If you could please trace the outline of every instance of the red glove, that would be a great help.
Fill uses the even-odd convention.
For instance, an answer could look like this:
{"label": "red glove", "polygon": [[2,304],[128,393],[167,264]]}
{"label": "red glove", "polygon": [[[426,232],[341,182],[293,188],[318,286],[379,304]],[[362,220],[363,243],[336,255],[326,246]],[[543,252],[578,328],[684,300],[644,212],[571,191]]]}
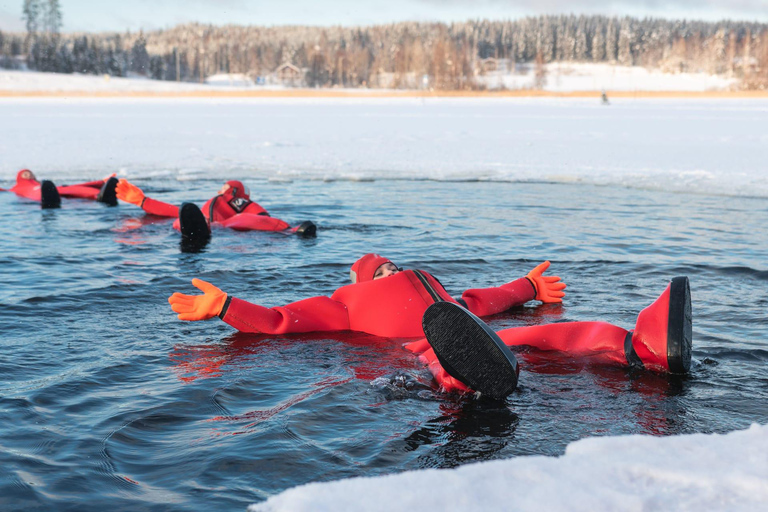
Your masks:
{"label": "red glove", "polygon": [[132,184],[125,179],[120,179],[116,187],[116,195],[118,199],[141,207],[144,200],[145,196],[141,189]]}
{"label": "red glove", "polygon": [[537,266],[530,272],[526,276],[533,286],[536,292],[535,299],[547,303],[561,303],[565,294],[562,290],[566,289],[566,284],[562,282],[560,277],[556,276],[543,276],[542,274],[547,270],[550,265],[550,261],[547,261]]}
{"label": "red glove", "polygon": [[177,292],[171,295],[168,300],[171,305],[173,311],[177,313],[180,320],[192,321],[207,320],[219,315],[227,299],[227,294],[213,285],[200,279],[193,279],[192,284],[199,289],[204,292],[204,295],[188,295]]}

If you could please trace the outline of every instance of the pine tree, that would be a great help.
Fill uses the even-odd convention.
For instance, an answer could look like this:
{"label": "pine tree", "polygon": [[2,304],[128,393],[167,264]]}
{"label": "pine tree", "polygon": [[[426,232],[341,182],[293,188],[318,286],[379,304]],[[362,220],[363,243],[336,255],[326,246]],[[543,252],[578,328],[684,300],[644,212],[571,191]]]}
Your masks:
{"label": "pine tree", "polygon": [[595,62],[603,62],[607,60],[606,47],[605,28],[601,22],[603,20],[599,20],[593,35],[591,48],[592,50],[592,60]]}
{"label": "pine tree", "polygon": [[130,62],[129,69],[134,72],[143,75],[147,75],[150,71],[149,66],[150,62],[150,58],[146,48],[146,40],[142,32],[134,43],[131,50],[130,57]]}
{"label": "pine tree", "polygon": [[618,52],[617,57],[619,64],[626,66],[630,66],[633,64],[632,55],[632,48],[633,34],[630,19],[628,18],[624,18],[621,23],[619,31],[618,46]]}
{"label": "pine tree", "polygon": [[22,19],[25,23],[28,36],[34,36],[37,32],[40,20],[41,10],[40,0],[24,0],[23,7],[23,12]]}
{"label": "pine tree", "polygon": [[60,7],[59,0],[47,0],[47,4],[45,7],[45,28],[47,33],[54,36],[58,36],[62,23],[62,15]]}

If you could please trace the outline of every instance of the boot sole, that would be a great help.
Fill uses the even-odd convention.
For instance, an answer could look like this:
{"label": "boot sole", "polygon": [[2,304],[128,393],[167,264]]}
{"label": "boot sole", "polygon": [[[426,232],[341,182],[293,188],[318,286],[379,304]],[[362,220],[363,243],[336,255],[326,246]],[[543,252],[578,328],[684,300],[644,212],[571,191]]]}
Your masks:
{"label": "boot sole", "polygon": [[465,384],[473,390],[497,400],[503,400],[516,389],[518,378],[518,364],[514,355],[493,330],[477,317],[459,305],[448,302],[437,302],[429,307],[424,314],[422,323],[425,334],[443,368],[452,376]]}
{"label": "boot sole", "polygon": [[199,207],[192,203],[183,203],[179,211],[180,229],[182,236],[182,240],[187,243],[201,244],[203,245],[209,241],[210,237],[210,229],[204,216]]}
{"label": "boot sole", "polygon": [[309,221],[304,221],[299,225],[297,231],[296,229],[296,234],[301,237],[308,238],[316,236],[316,230],[317,230],[316,226],[313,222]]}
{"label": "boot sole", "polygon": [[61,205],[61,200],[60,195],[54,183],[49,180],[44,180],[41,184],[41,208],[48,209],[59,208]]}
{"label": "boot sole", "polygon": [[119,180],[115,177],[110,177],[104,184],[101,189],[97,197],[97,201],[108,205],[109,206],[117,206],[118,204],[116,193],[116,186]]}
{"label": "boot sole", "polygon": [[670,291],[667,342],[667,357],[670,373],[686,373],[690,370],[692,345],[692,313],[689,280],[687,276],[672,278]]}

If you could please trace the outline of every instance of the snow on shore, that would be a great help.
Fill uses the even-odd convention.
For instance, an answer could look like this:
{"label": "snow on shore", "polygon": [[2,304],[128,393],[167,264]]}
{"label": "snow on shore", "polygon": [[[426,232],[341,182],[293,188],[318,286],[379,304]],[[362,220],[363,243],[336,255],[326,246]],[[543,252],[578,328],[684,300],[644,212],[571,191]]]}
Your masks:
{"label": "snow on shore", "polygon": [[[650,70],[643,67],[616,66],[607,64],[569,63],[553,63],[545,66],[543,90],[551,92],[596,91],[673,91],[700,92],[722,90],[727,90],[737,85],[737,79],[703,73],[664,73],[659,70]],[[491,89],[502,87],[509,89],[520,89],[533,88],[535,81],[535,68],[529,65],[512,74],[504,70],[491,72],[477,79]]]}
{"label": "snow on shore", "polygon": [[364,512],[402,510],[425,511],[507,510],[526,511],[590,511],[600,510],[623,511],[661,510],[668,511],[763,511],[768,498],[768,427],[754,424],[749,429],[721,435],[694,434],[661,438],[640,435],[585,439],[570,444],[562,457],[532,456],[473,464],[446,470],[430,469],[372,478],[356,478],[327,483],[314,483],[290,489],[262,503],[249,507],[249,512],[355,511]]}
{"label": "snow on shore", "polygon": [[[607,64],[567,63],[553,63],[545,66],[544,92],[601,91],[685,91],[696,92],[726,90],[736,85],[738,81],[726,77],[701,73],[664,73],[639,67],[616,66]],[[287,90],[279,85],[257,85],[244,74],[220,74],[209,77],[204,83],[161,81],[142,78],[125,78],[105,76],[0,70],[0,91],[13,92],[72,92],[105,94],[134,92],[147,93],[182,93],[229,90],[242,91]],[[534,89],[536,71],[532,65],[521,66],[514,70],[498,69],[477,77],[478,82],[484,84],[490,89]],[[360,92],[362,89],[351,89],[347,92]]]}

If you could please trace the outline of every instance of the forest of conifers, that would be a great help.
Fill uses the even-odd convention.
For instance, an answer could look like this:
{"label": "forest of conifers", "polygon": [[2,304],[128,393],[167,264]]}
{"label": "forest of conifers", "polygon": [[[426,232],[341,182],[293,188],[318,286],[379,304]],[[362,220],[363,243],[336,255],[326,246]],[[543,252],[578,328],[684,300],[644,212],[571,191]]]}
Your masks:
{"label": "forest of conifers", "polygon": [[272,74],[286,62],[301,73],[300,85],[315,87],[379,87],[381,75],[388,75],[388,87],[413,87],[413,77],[428,76],[431,88],[455,90],[481,88],[475,78],[484,68],[483,63],[492,58],[541,66],[551,62],[591,62],[655,68],[670,72],[703,72],[741,78],[742,88],[768,89],[768,24],[726,21],[714,22],[595,16],[554,15],[507,21],[478,20],[452,24],[406,22],[365,27],[253,26],[219,26],[191,24],[147,32],[59,34],[56,30],[0,33],[0,66],[8,68],[21,67],[42,71],[123,76],[138,74],[161,80],[199,81],[216,73],[243,73],[254,79]]}

